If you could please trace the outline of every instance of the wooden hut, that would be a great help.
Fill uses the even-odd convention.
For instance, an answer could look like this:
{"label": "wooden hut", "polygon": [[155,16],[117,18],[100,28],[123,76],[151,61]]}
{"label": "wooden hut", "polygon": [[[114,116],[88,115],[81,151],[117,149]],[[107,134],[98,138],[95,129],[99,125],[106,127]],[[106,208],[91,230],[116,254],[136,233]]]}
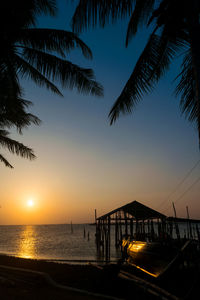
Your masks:
{"label": "wooden hut", "polygon": [[[109,212],[100,217],[96,218],[96,238],[97,250],[105,252],[105,257],[107,261],[110,259],[110,252],[111,236],[110,238],[111,225],[114,225],[115,231],[115,246],[117,247],[121,246],[123,236],[129,236],[141,240],[152,240],[160,235],[165,231],[166,223],[166,216],[136,201],[127,204]],[[157,223],[156,232],[154,227],[155,221]]]}

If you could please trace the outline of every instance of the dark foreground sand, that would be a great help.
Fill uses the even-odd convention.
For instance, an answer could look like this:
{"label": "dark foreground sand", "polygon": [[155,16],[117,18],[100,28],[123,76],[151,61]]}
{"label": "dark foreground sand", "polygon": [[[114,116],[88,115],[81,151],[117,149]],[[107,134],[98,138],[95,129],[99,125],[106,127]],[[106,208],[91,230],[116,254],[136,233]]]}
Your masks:
{"label": "dark foreground sand", "polygon": [[[134,299],[151,299],[153,298],[146,295],[137,287],[134,284],[119,278],[115,269],[118,266],[113,266],[106,268],[103,270],[93,265],[77,265],[65,264],[18,258],[0,255],[0,300],[27,299],[31,300],[34,299],[53,299],[57,300],[68,299],[84,299],[88,300],[93,299],[105,299],[104,295],[120,299],[127,299],[134,296]],[[58,288],[49,283],[43,276],[31,272],[21,271],[20,268],[40,272],[44,272],[50,276],[56,284],[71,287],[92,293],[93,294],[86,294],[66,289]],[[101,294],[102,296],[98,296],[94,294]]]}
{"label": "dark foreground sand", "polygon": [[[140,284],[140,286],[134,282],[123,279],[118,276],[119,266],[115,265],[109,265],[102,268],[91,264],[83,265],[75,265],[49,262],[37,260],[32,260],[0,255],[0,300],[22,300],[26,299],[31,300],[38,300],[42,299],[49,300],[75,299],[79,300],[102,299],[128,299],[141,300],[160,299],[159,297],[148,292],[148,289]],[[200,279],[199,272],[192,270],[188,275],[188,271],[184,274],[185,270],[180,270],[176,275],[175,271],[158,285],[176,296],[174,299],[186,299],[188,300],[199,299],[200,289]],[[191,291],[188,294],[188,286]],[[164,298],[168,300],[173,298]]]}

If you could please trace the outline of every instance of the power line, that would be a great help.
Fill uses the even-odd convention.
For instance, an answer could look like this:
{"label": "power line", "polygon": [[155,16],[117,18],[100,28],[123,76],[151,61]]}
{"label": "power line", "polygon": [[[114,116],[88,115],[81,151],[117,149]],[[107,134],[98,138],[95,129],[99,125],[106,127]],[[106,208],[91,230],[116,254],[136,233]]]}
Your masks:
{"label": "power line", "polygon": [[198,165],[200,163],[200,159],[199,159],[192,168],[188,171],[184,177],[177,185],[168,196],[158,207],[159,208],[170,199],[168,198],[172,198],[171,197],[178,189],[185,181],[193,171]]}
{"label": "power line", "polygon": [[200,180],[200,175],[199,178],[193,182],[193,184],[181,195],[178,199],[173,202],[175,202],[179,201],[182,197],[183,198],[184,195],[190,190],[191,190],[192,187],[197,184]]}
{"label": "power line", "polygon": [[[190,187],[189,185],[189,188],[184,191],[179,198],[177,198],[174,202],[174,203],[178,203],[176,202],[178,201],[184,197],[186,193],[190,191],[200,180],[200,177],[198,177],[197,180],[194,181]],[[168,208],[167,208],[163,211],[166,212]]]}

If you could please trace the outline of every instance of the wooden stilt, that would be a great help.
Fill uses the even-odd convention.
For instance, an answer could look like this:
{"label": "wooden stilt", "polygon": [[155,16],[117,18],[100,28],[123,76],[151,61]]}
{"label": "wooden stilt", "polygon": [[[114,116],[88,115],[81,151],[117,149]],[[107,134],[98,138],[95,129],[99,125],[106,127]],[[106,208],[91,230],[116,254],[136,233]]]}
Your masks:
{"label": "wooden stilt", "polygon": [[192,239],[193,238],[191,225],[190,220],[188,206],[186,206],[187,216],[188,221],[189,233],[189,238]]}
{"label": "wooden stilt", "polygon": [[130,222],[130,233],[132,239],[133,237],[133,219],[131,219]]}
{"label": "wooden stilt", "polygon": [[196,225],[196,230],[199,243],[200,245],[200,233],[197,223]]}
{"label": "wooden stilt", "polygon": [[86,237],[86,233],[85,228],[84,226],[84,234],[83,232],[84,239]]}
{"label": "wooden stilt", "polygon": [[174,211],[175,219],[175,227],[177,238],[178,239],[180,239],[180,234],[178,224],[176,220],[177,216],[176,214],[176,210],[175,207],[174,202],[172,202]]}
{"label": "wooden stilt", "polygon": [[127,218],[127,214],[128,213],[124,212],[125,226],[125,235],[127,238],[128,234],[128,229]]}
{"label": "wooden stilt", "polygon": [[73,234],[73,229],[72,220],[71,223],[71,234]]}
{"label": "wooden stilt", "polygon": [[108,218],[108,261],[110,261],[110,249],[111,245],[110,232],[110,225],[111,227],[110,219],[110,215]]}
{"label": "wooden stilt", "polygon": [[115,247],[118,248],[119,244],[119,234],[118,221],[117,214],[116,212],[115,219]]}

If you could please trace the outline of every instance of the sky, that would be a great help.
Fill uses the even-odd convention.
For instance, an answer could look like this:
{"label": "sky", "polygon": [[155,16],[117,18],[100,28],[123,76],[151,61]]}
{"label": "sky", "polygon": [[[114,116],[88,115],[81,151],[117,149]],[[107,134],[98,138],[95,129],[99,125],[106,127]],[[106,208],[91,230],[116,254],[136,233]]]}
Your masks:
{"label": "sky", "polygon": [[[41,126],[32,126],[24,131],[22,137],[13,130],[11,137],[34,149],[37,159],[32,162],[10,154],[5,150],[0,150],[15,168],[11,170],[0,164],[0,188],[1,192],[0,201],[0,224],[40,224],[85,223],[94,221],[94,210],[97,209],[98,216],[134,200],[138,201],[169,216],[173,215],[172,202],[175,202],[178,217],[186,217],[186,206],[188,206],[191,218],[200,218],[199,194],[200,188],[200,162],[183,183],[179,184],[200,159],[197,130],[181,115],[179,107],[179,99],[174,97],[173,92],[175,85],[173,81],[179,69],[178,60],[173,64],[171,69],[159,83],[154,91],[140,102],[133,114],[120,117],[114,125],[109,125],[108,114],[110,109],[122,90],[148,37],[148,33],[145,29],[133,39],[128,48],[124,48],[127,19],[102,29],[92,29],[80,35],[81,39],[90,47],[93,53],[93,60],[86,60],[79,51],[75,50],[69,55],[69,59],[74,63],[84,67],[92,68],[96,76],[96,80],[104,86],[104,98],[79,94],[76,90],[62,90],[64,97],[62,98],[34,85],[31,81],[22,81],[25,97],[34,103],[31,112],[37,115],[42,121]],[[38,18],[38,27],[56,28],[70,30],[70,22],[76,3],[71,4],[70,1],[58,0],[59,9],[57,18],[43,17]],[[34,205],[26,205],[31,198]]]}

